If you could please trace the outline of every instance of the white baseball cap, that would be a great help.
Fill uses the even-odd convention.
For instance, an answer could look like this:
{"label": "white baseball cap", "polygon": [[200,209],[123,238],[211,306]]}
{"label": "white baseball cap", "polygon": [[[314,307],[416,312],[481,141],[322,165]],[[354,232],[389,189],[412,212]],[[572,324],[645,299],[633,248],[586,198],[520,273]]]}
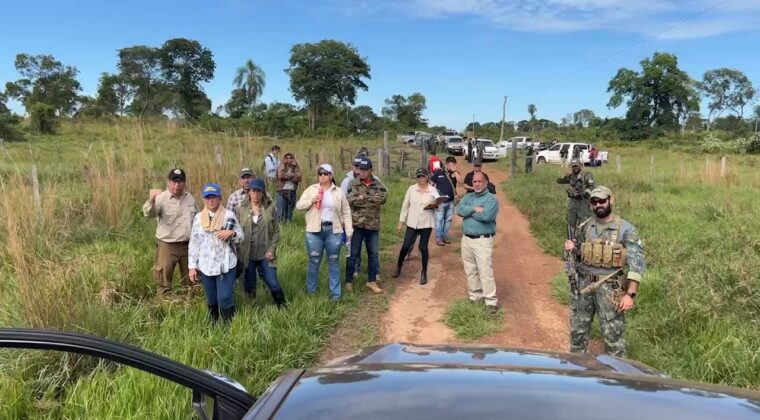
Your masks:
{"label": "white baseball cap", "polygon": [[332,166],[330,164],[324,163],[326,164],[321,164],[319,167],[319,169],[321,169],[332,174],[334,173],[333,170]]}

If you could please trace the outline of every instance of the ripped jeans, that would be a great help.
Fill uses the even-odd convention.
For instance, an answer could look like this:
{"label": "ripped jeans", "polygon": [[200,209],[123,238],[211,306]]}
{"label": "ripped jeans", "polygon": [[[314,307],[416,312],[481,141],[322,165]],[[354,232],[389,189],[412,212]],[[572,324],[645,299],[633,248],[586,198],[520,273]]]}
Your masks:
{"label": "ripped jeans", "polygon": [[342,235],[333,233],[333,228],[331,223],[323,223],[321,232],[318,233],[306,232],[306,244],[308,255],[308,263],[306,283],[307,289],[307,293],[314,294],[317,288],[319,270],[324,250],[327,254],[329,277],[329,288],[332,299],[339,299],[341,296],[340,269],[339,262],[342,243]]}

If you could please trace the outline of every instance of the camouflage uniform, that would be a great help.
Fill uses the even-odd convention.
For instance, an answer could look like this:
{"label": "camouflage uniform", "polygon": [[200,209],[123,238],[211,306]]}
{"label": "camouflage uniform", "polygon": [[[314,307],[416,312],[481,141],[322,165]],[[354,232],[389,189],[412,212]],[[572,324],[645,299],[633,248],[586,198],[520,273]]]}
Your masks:
{"label": "camouflage uniform", "polygon": [[[590,218],[579,226],[575,243],[580,245],[576,248],[575,256],[578,262],[578,270],[580,289],[619,270],[619,272],[600,285],[598,289],[585,295],[573,293],[571,304],[571,331],[570,336],[571,352],[586,352],[593,317],[596,312],[599,316],[601,333],[605,344],[605,352],[618,357],[626,357],[624,330],[624,314],[618,312],[615,301],[626,293],[628,281],[640,282],[646,267],[643,246],[635,227],[618,216],[613,215],[611,222],[605,225],[596,217]],[[583,258],[580,244],[589,243],[597,239],[621,244],[627,253],[627,261],[621,269],[600,267],[589,264]]]}
{"label": "camouflage uniform", "polygon": [[387,188],[379,179],[372,177],[372,182],[366,186],[358,176],[349,183],[347,199],[350,206],[354,231],[350,246],[350,254],[346,261],[346,283],[352,283],[353,275],[356,270],[356,259],[360,258],[362,242],[365,242],[368,256],[368,282],[376,281],[379,270],[379,230],[381,226],[380,216],[388,194]]}
{"label": "camouflage uniform", "polygon": [[[581,170],[578,174],[571,173],[557,179],[557,183],[564,184],[570,184],[567,190],[568,200],[568,207],[567,222],[568,226],[574,229],[582,222],[591,216],[591,210],[588,195],[595,186],[594,178],[592,173]],[[577,161],[574,161],[572,165],[581,164]]]}

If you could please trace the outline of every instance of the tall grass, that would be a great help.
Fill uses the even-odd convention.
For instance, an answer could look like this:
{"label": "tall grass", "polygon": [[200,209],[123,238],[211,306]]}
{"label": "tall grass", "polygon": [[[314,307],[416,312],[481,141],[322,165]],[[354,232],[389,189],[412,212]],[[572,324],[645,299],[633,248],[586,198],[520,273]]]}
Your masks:
{"label": "tall grass", "polygon": [[[210,328],[202,295],[179,301],[155,301],[151,269],[153,262],[155,221],[143,218],[140,210],[150,188],[164,188],[167,170],[177,165],[188,172],[188,190],[196,195],[202,183],[214,181],[222,184],[225,195],[237,188],[238,171],[245,165],[259,171],[264,153],[275,143],[272,139],[228,136],[162,124],[134,125],[84,124],[64,127],[62,136],[33,138],[28,144],[10,144],[10,159],[0,160],[0,235],[5,239],[0,251],[0,324],[82,332],[134,344],[198,368],[214,370],[239,380],[253,394],[261,393],[275,377],[288,369],[310,365],[338,321],[362,299],[351,295],[336,305],[328,299],[324,266],[317,297],[305,296],[306,259],[303,214],[297,214],[293,223],[283,227],[277,275],[291,304],[287,310],[277,311],[263,289],[255,302],[237,298],[238,314],[228,329]],[[185,418],[191,416],[190,395],[180,388],[130,369],[121,369],[84,357],[38,352],[0,351],[0,418],[48,417],[53,418],[77,418],[83,414],[95,418]],[[295,152],[305,172],[305,186],[317,180],[304,158],[309,150],[335,165],[340,146],[357,149],[364,141],[277,140],[283,151]],[[385,247],[398,236],[392,231],[406,184],[392,177],[385,180],[392,192],[384,213],[382,243]],[[38,166],[42,188],[40,208],[34,206],[29,175],[32,163]],[[217,161],[217,145],[223,161]],[[341,170],[336,169],[338,182],[342,177]]]}
{"label": "tall grass", "polygon": [[[760,389],[760,233],[760,220],[757,216],[760,158],[736,155],[728,158],[728,170],[721,177],[719,156],[657,151],[651,167],[651,151],[633,147],[612,150],[610,164],[593,169],[597,184],[610,187],[617,198],[613,210],[637,227],[645,245],[648,270],[641,285],[636,309],[627,316],[627,335],[629,356],[682,378]],[[566,213],[564,188],[554,182],[562,170],[558,166],[544,165],[529,177],[521,173],[503,186],[509,196],[531,220],[531,229],[543,248],[554,255],[561,256]],[[622,155],[622,172],[617,172],[613,159],[615,154]],[[567,297],[562,282],[555,292],[560,297]]]}

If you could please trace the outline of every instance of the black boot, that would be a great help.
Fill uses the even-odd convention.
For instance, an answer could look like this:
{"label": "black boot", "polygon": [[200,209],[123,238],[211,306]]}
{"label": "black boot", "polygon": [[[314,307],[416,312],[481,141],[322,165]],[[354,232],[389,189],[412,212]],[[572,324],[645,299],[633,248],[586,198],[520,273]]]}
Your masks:
{"label": "black boot", "polygon": [[402,264],[400,263],[398,264],[397,264],[396,268],[392,275],[393,278],[397,278],[400,276],[401,272]]}
{"label": "black boot", "polygon": [[274,301],[278,308],[282,309],[283,308],[287,307],[287,301],[285,297],[284,292],[281,290],[277,292],[271,292]]}
{"label": "black boot", "polygon": [[427,284],[427,275],[426,271],[422,271],[421,273],[420,280],[420,284],[422,285]]}
{"label": "black boot", "polygon": [[217,305],[208,305],[208,308],[211,319],[211,323],[215,325],[218,321],[219,317],[219,306]]}
{"label": "black boot", "polygon": [[235,308],[233,305],[232,307],[226,308],[220,308],[221,317],[224,322],[226,323],[230,322],[235,312]]}

